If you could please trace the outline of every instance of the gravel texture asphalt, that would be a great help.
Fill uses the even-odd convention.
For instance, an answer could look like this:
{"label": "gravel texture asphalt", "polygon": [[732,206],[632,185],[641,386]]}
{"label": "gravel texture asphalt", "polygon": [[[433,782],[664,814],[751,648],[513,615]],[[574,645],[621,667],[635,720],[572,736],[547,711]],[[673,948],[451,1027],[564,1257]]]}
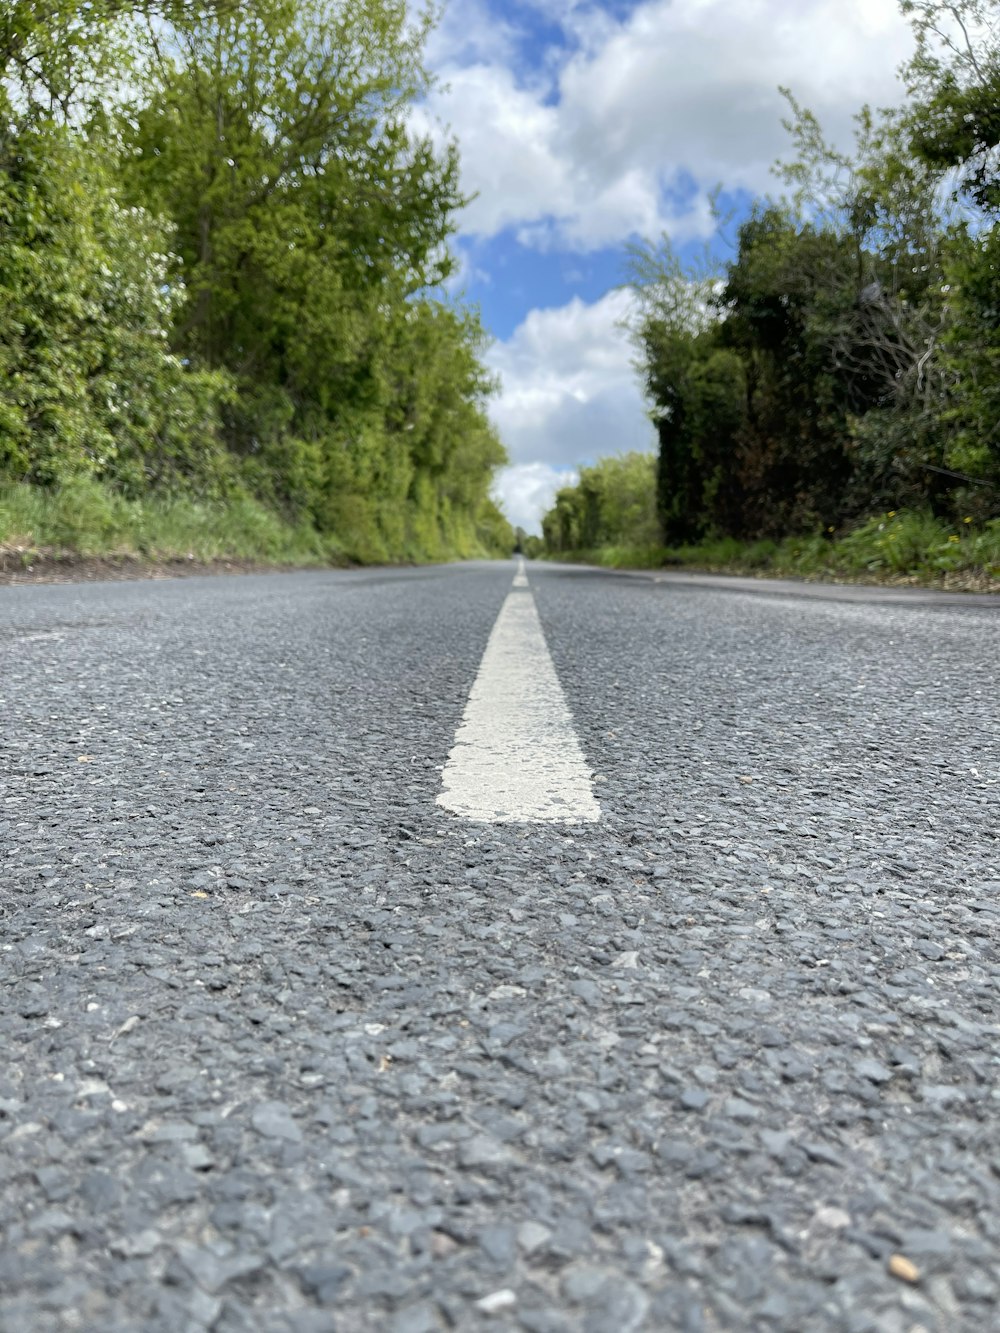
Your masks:
{"label": "gravel texture asphalt", "polygon": [[531,566],[531,586],[604,813],[600,823],[576,827],[466,824],[435,806],[446,755],[513,568],[484,566],[0,589],[0,826],[4,1061],[0,1070],[0,1330],[425,1333],[439,1330],[976,1333],[1000,1327],[1000,825],[997,688],[1000,607],[866,596],[851,602]]}

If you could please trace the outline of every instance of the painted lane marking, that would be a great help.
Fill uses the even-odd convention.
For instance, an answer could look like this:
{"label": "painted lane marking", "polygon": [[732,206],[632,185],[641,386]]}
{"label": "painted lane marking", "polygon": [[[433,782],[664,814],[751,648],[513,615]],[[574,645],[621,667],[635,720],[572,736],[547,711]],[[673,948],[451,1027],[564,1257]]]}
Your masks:
{"label": "painted lane marking", "polygon": [[522,563],[492,631],[447,762],[437,803],[456,815],[478,822],[575,823],[598,821],[602,813],[593,792],[590,772],[575,732],[572,717],[551,658]]}
{"label": "painted lane marking", "polygon": [[512,586],[516,588],[527,588],[529,585],[526,573],[526,569],[525,562],[523,557],[519,557],[517,570],[513,579]]}

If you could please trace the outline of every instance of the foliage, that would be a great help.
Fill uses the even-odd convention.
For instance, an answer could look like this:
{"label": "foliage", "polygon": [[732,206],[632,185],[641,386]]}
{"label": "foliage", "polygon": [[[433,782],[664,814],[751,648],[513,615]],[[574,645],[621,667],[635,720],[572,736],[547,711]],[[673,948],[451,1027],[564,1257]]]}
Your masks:
{"label": "foliage", "polygon": [[126,499],[120,493],[89,478],[77,477],[57,487],[19,485],[0,487],[0,557],[17,555],[28,564],[42,551],[69,552],[85,556],[137,556],[152,559],[243,559],[303,565],[346,559],[346,553],[332,539],[322,539],[310,525],[286,521],[245,492],[235,491],[224,499],[197,499],[190,495],[168,496],[152,492],[141,499]]}
{"label": "foliage", "polygon": [[413,18],[404,0],[263,0],[252,7],[167,0],[47,0],[8,8],[0,20],[0,112],[0,408],[0,478],[52,487],[88,475],[126,496],[187,493],[223,498],[250,494],[294,523],[304,522],[359,559],[430,558],[512,546],[514,537],[487,497],[504,452],[485,414],[493,383],[483,370],[484,335],[476,317],[439,296],[452,263],[447,245],[459,204],[456,154],[412,133],[410,107],[430,86],[421,56],[431,20]]}
{"label": "foliage", "polygon": [[514,528],[514,553],[520,554],[529,559],[538,559],[544,556],[546,549],[544,538],[535,534],[528,534],[521,526]]}
{"label": "foliage", "polygon": [[622,456],[603,459],[596,466],[581,468],[579,482],[558,491],[552,509],[543,518],[545,549],[554,552],[631,542],[639,544],[657,542],[660,532],[655,503],[655,457],[632,451]]}
{"label": "foliage", "polygon": [[476,520],[476,537],[481,553],[499,557],[509,557],[514,551],[516,544],[516,536],[508,520],[494,500],[487,498],[483,503]]}
{"label": "foliage", "polygon": [[[666,538],[677,544],[729,537],[743,541],[831,531],[876,509],[918,509],[948,523],[965,516],[983,524],[1000,514],[1000,233],[994,224],[1000,204],[1000,23],[986,0],[902,0],[917,35],[917,54],[906,72],[910,101],[896,110],[858,113],[853,152],[828,145],[816,118],[788,93],[792,157],[777,167],[787,191],[782,201],[759,199],[739,229],[734,255],[720,270],[681,266],[666,240],[633,251],[630,281],[638,304],[632,330],[658,437],[658,508]],[[567,549],[565,536],[590,536],[563,497],[552,510],[553,549]]]}
{"label": "foliage", "polygon": [[731,537],[706,539],[696,543],[668,546],[612,546],[552,553],[551,558],[573,560],[620,569],[659,569],[670,567],[700,571],[805,578],[917,584],[977,590],[1000,590],[1000,519],[976,526],[968,516],[955,525],[936,518],[928,510],[888,511],[871,517],[837,536],[803,535],[774,540],[741,541]]}
{"label": "foliage", "polygon": [[[285,518],[238,486],[219,498],[201,498],[189,493],[167,494],[153,491],[133,500],[89,477],[77,476],[55,487],[20,484],[0,486],[0,565],[16,557],[28,564],[39,552],[72,553],[87,556],[137,556],[153,560],[194,558],[200,561],[239,559],[298,566],[359,561],[363,553],[333,534],[320,534],[310,522]],[[462,536],[461,549],[447,553],[467,556],[509,556],[513,538],[506,520],[489,500]],[[415,551],[412,558],[426,558],[423,552]]]}
{"label": "foliage", "polygon": [[47,485],[80,472],[104,478],[134,495],[153,485],[189,484],[211,489],[222,484],[228,472],[216,429],[217,413],[228,392],[225,375],[190,372],[166,345],[177,296],[166,284],[165,236],[143,209],[125,207],[116,196],[108,156],[62,128],[44,125],[21,131],[16,160],[0,177],[0,372],[5,386],[0,402],[0,475]]}
{"label": "foliage", "polygon": [[450,266],[445,245],[459,198],[454,150],[437,156],[430,142],[413,138],[406,126],[407,106],[429,83],[419,58],[425,30],[409,23],[405,5],[388,0],[338,6],[326,0],[275,0],[271,4],[207,15],[183,31],[172,48],[153,42],[150,97],[127,126],[126,179],[136,198],[151,200],[175,221],[178,259],[190,298],[176,335],[202,364],[226,369],[238,386],[237,402],[226,418],[227,443],[255,477],[263,471],[276,502],[306,509],[322,531],[338,531],[369,559],[385,559],[393,552],[443,553],[462,541],[460,514],[474,521],[502,452],[485,420],[483,401],[490,387],[477,362],[483,339],[476,321],[418,293],[442,281]]}

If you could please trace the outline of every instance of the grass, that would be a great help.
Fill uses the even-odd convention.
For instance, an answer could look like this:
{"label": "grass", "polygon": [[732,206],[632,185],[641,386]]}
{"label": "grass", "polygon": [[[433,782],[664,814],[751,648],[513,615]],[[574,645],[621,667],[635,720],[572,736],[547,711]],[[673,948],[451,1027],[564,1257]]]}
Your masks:
{"label": "grass", "polygon": [[872,517],[841,534],[793,536],[778,541],[741,542],[727,537],[679,547],[619,546],[554,555],[554,559],[573,559],[612,568],[647,569],[677,567],[703,571],[837,580],[961,587],[973,589],[1000,587],[1000,518],[977,525],[969,519],[950,524],[922,511],[892,511]]}
{"label": "grass", "polygon": [[84,478],[51,490],[25,485],[0,487],[0,553],[18,558],[26,565],[43,555],[93,557],[130,557],[153,561],[184,559],[207,563],[230,560],[293,565],[326,564],[343,555],[332,541],[323,539],[309,525],[289,523],[244,493],[226,499],[201,501],[188,497],[127,500]]}
{"label": "grass", "polygon": [[184,560],[209,565],[219,562],[292,567],[437,560],[487,555],[488,536],[477,535],[472,524],[453,523],[445,533],[425,523],[426,531],[408,532],[404,516],[399,518],[397,539],[390,550],[373,513],[344,514],[336,535],[318,532],[309,522],[290,522],[243,491],[222,499],[201,500],[188,496],[151,496],[130,501],[91,479],[79,478],[50,489],[22,484],[0,485],[0,570],[34,567],[45,561],[136,560],[147,564]]}

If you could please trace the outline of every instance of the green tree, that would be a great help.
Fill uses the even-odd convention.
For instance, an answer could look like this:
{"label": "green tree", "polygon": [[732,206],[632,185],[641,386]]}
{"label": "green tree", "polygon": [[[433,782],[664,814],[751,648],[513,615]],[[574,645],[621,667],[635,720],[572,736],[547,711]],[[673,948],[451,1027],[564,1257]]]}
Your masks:
{"label": "green tree", "polygon": [[141,207],[127,206],[121,198],[113,140],[102,131],[100,99],[110,79],[121,76],[129,49],[128,28],[138,13],[181,11],[183,5],[35,0],[7,5],[0,14],[0,367],[0,476],[47,484],[86,473],[135,494],[152,484],[221,485],[227,468],[218,437],[218,409],[228,390],[224,377],[194,373],[170,352],[167,339],[184,290],[180,282],[168,283],[170,232]]}
{"label": "green tree", "polygon": [[448,243],[460,202],[454,146],[439,149],[410,130],[412,104],[431,86],[422,58],[431,17],[414,18],[404,0],[263,0],[252,7],[178,0],[37,0],[8,6],[0,18],[0,274],[0,474],[46,484],[86,472],[131,495],[152,488],[247,489],[272,506],[326,529],[347,552],[366,559],[476,552],[509,546],[514,537],[488,495],[493,473],[505,456],[485,409],[494,384],[483,369],[486,341],[476,316],[440,299],[452,263]]}
{"label": "green tree", "polygon": [[637,300],[637,313],[629,328],[641,355],[640,365],[659,443],[656,477],[659,522],[668,541],[683,542],[699,538],[715,520],[712,511],[725,476],[733,474],[738,432],[743,419],[746,387],[741,359],[721,345],[718,294],[723,275],[714,267],[684,267],[665,236],[656,244],[634,245],[630,252],[631,286]]}
{"label": "green tree", "polygon": [[167,282],[167,234],[144,210],[123,205],[116,190],[113,160],[100,142],[88,143],[71,129],[43,122],[21,127],[6,167],[0,175],[0,477],[49,485],[77,475],[91,475],[135,496],[153,485],[217,489],[225,483],[228,467],[219,436],[219,409],[229,390],[224,375],[194,372],[171,352],[167,341],[182,288]]}
{"label": "green tree", "polygon": [[649,546],[659,543],[661,532],[656,503],[656,460],[655,455],[631,452],[620,456],[604,458],[591,466],[581,468],[578,482],[557,492],[553,506],[543,518],[543,529],[546,548],[554,553],[614,546]]}
{"label": "green tree", "polygon": [[543,538],[546,550],[555,553],[561,553],[581,550],[585,547],[583,513],[584,496],[577,485],[562,487],[556,494],[552,505],[542,518]]}
{"label": "green tree", "polygon": [[[458,316],[451,326],[441,304],[413,299],[448,276],[447,241],[460,200],[454,148],[440,152],[408,130],[408,108],[430,85],[421,54],[427,28],[411,22],[402,0],[368,0],[352,6],[321,0],[269,0],[268,4],[211,15],[179,29],[176,41],[165,45],[152,34],[151,90],[126,127],[128,180],[135,199],[171,216],[176,229],[177,268],[190,297],[174,342],[209,367],[223,367],[236,377],[240,396],[227,424],[230,447],[254,473],[273,476],[276,501],[308,505],[320,525],[365,530],[372,553],[393,548],[405,530],[402,509],[408,502],[433,515],[440,545],[455,513],[480,504],[499,451],[482,423],[445,439],[428,410],[431,401],[441,421],[458,413],[463,393],[469,410],[481,387],[463,358],[480,337]],[[442,345],[457,367],[450,379],[439,374]],[[423,342],[433,355],[408,355]]]}
{"label": "green tree", "polygon": [[668,540],[683,541],[713,532],[752,537],[835,525],[878,504],[931,503],[944,510],[951,502],[943,471],[963,458],[956,414],[960,369],[949,349],[960,323],[953,276],[957,258],[970,252],[961,220],[942,212],[938,172],[914,151],[907,114],[859,112],[854,150],[849,154],[829,146],[815,117],[789,96],[792,157],[778,168],[789,192],[784,204],[759,200],[738,232],[737,247],[721,278],[683,270],[666,247],[649,248],[632,274],[641,309],[635,327],[646,385],[660,439],[660,508]]}
{"label": "green tree", "polygon": [[[982,0],[903,0],[902,11],[911,17],[917,39],[917,53],[906,71],[911,100],[905,122],[913,155],[940,181],[951,182],[954,199],[965,211],[944,240],[944,276],[950,320],[941,340],[942,362],[951,384],[940,414],[945,441],[940,462],[949,471],[955,506],[984,518],[1000,514],[1000,245],[995,232],[1000,209],[1000,17],[995,6]],[[965,486],[963,476],[976,479]]]}
{"label": "green tree", "polygon": [[858,114],[854,152],[844,154],[825,142],[816,118],[789,97],[793,115],[787,123],[796,155],[777,170],[791,190],[796,217],[839,240],[841,265],[847,253],[854,275],[842,274],[839,295],[815,308],[813,323],[827,342],[834,367],[849,396],[848,426],[854,474],[845,503],[845,514],[875,506],[932,505],[946,509],[948,487],[938,470],[946,461],[956,377],[945,351],[956,318],[948,273],[949,249],[964,232],[962,221],[942,198],[939,173],[914,151],[908,110],[882,111],[877,118],[866,107]]}
{"label": "green tree", "polygon": [[995,153],[1000,144],[1000,15],[991,0],[901,0],[900,9],[911,21],[918,47],[905,72],[912,101],[907,119],[913,146],[919,158],[944,172],[958,171],[957,189],[984,212],[993,213],[1000,207],[1000,188]]}

